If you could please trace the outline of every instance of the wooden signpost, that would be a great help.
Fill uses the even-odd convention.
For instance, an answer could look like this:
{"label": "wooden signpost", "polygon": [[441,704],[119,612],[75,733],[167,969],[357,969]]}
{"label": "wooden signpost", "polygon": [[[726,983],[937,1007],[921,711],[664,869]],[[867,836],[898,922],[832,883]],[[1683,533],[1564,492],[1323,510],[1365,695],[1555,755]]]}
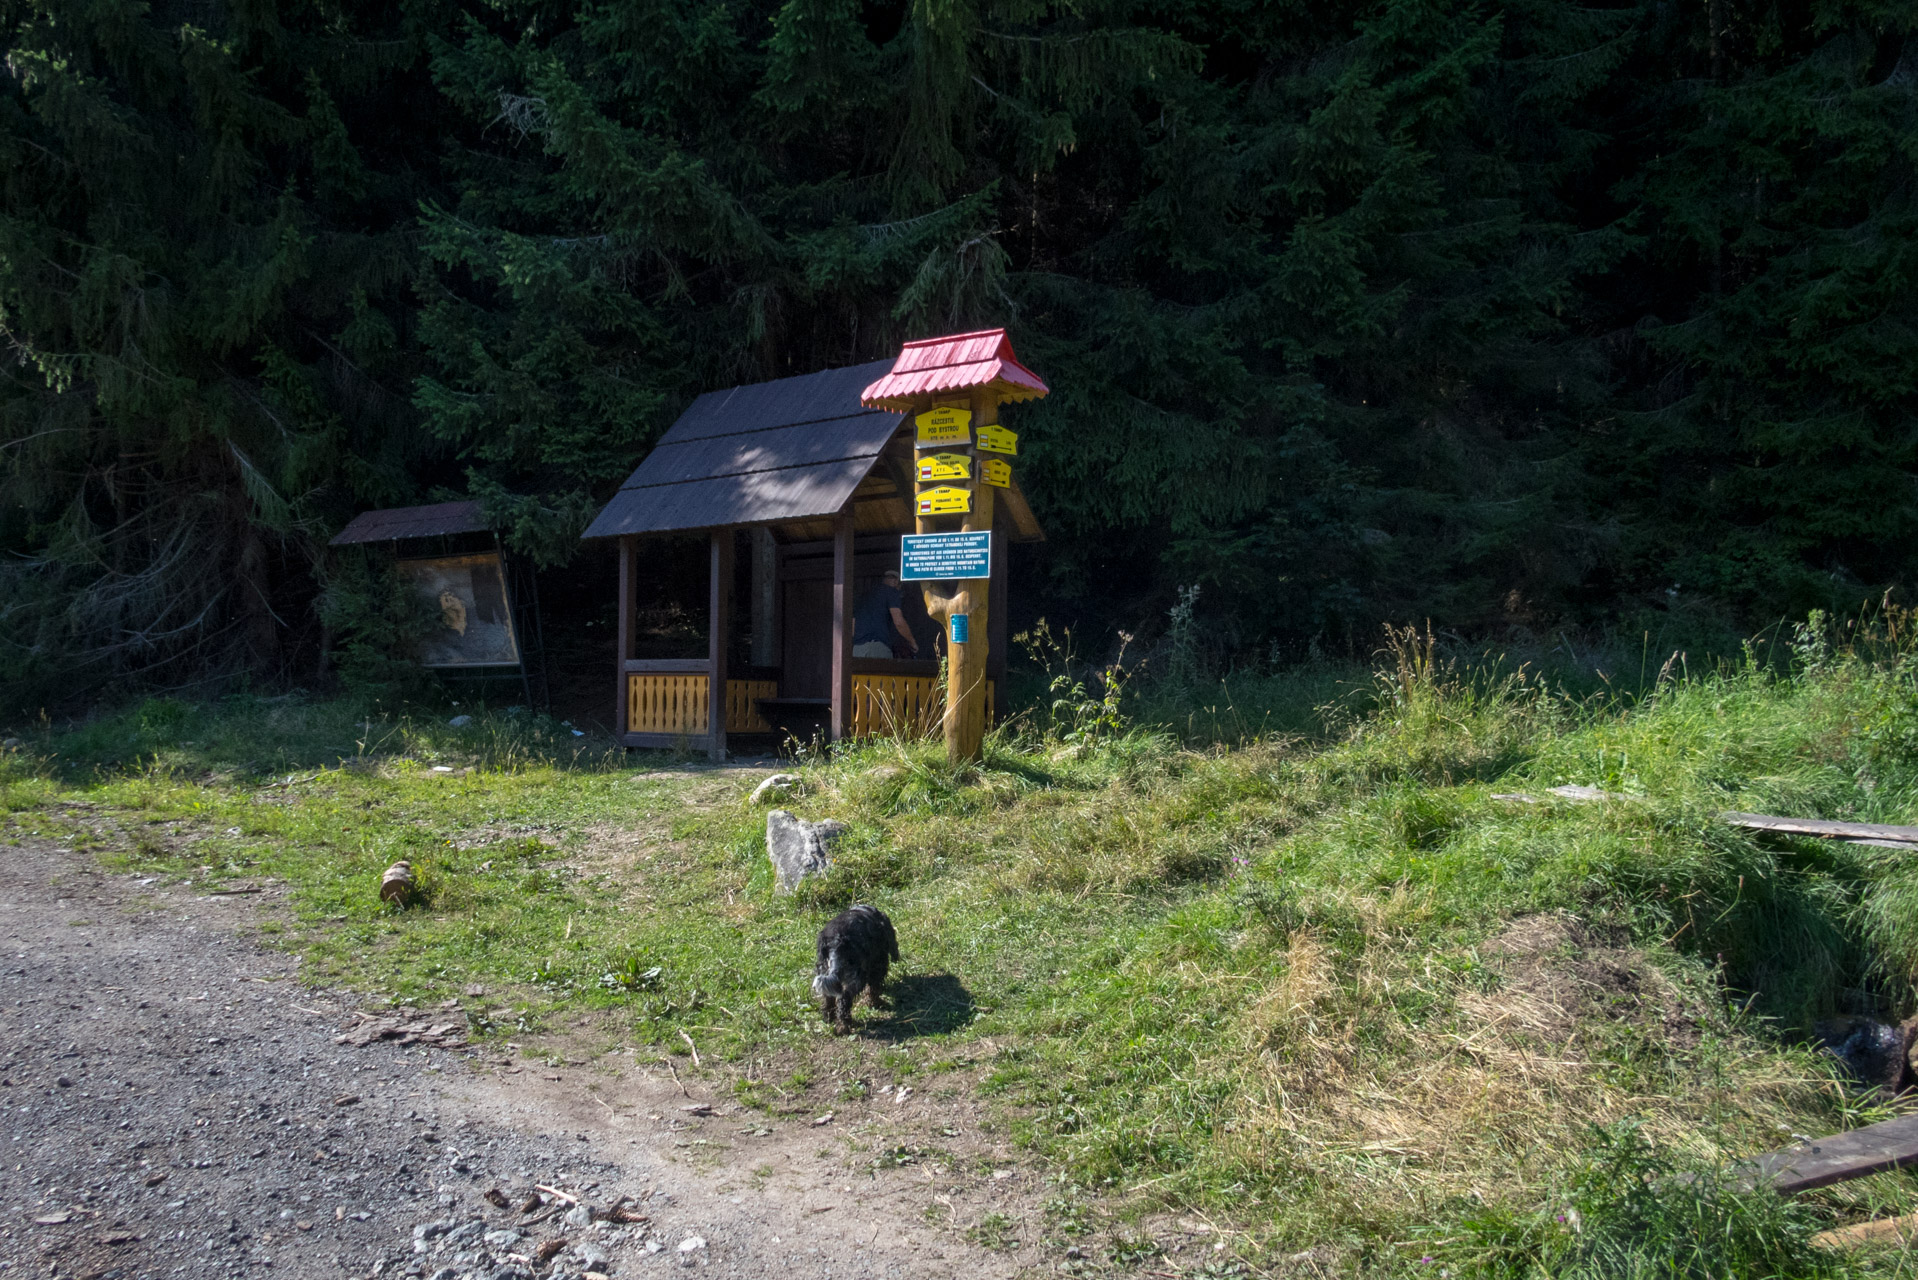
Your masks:
{"label": "wooden signpost", "polygon": [[[911,414],[917,457],[914,511],[916,534],[984,534],[985,555],[960,550],[961,539],[952,540],[950,564],[963,564],[979,576],[927,581],[903,547],[902,579],[920,579],[927,613],[941,626],[946,639],[947,679],[944,732],[948,758],[956,762],[978,758],[986,727],[991,561],[996,491],[1012,487],[1012,458],[1018,455],[1018,435],[998,424],[1000,404],[1045,396],[1046,384],[1018,362],[1003,331],[988,331],[906,344],[889,375],[867,388],[861,403]],[[938,562],[930,553],[920,558],[921,565]],[[923,536],[908,541],[927,544]]]}

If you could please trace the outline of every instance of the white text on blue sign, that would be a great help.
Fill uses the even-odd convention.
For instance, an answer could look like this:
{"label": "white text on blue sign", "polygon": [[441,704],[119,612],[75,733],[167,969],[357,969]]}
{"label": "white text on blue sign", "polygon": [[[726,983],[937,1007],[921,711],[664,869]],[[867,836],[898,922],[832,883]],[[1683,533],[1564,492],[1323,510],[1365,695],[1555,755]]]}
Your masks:
{"label": "white text on blue sign", "polygon": [[991,576],[991,533],[987,531],[971,532],[903,535],[900,576],[903,581],[914,581],[987,578]]}

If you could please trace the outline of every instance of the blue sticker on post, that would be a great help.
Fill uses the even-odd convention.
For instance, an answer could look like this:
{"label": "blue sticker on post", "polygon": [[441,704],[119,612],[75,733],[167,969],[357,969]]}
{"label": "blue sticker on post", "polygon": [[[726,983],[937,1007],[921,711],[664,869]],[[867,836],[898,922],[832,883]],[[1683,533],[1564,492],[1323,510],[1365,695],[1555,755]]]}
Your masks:
{"label": "blue sticker on post", "polygon": [[982,579],[991,577],[991,548],[992,534],[988,531],[902,535],[900,576],[903,581]]}
{"label": "blue sticker on post", "polygon": [[969,632],[969,615],[963,614],[950,615],[950,641],[955,644],[964,644],[968,642]]}

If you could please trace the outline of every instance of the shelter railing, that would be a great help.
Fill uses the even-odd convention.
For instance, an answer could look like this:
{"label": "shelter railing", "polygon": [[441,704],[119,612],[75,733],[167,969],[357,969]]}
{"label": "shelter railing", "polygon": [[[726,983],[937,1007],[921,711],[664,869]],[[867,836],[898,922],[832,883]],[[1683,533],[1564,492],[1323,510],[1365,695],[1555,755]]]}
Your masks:
{"label": "shelter railing", "polygon": [[[629,660],[625,665],[627,676],[627,733],[656,736],[698,738],[708,735],[708,693],[710,677],[704,660]],[[730,733],[771,733],[772,727],[759,713],[756,700],[777,695],[777,680],[760,678],[729,678],[726,682],[726,731]]]}

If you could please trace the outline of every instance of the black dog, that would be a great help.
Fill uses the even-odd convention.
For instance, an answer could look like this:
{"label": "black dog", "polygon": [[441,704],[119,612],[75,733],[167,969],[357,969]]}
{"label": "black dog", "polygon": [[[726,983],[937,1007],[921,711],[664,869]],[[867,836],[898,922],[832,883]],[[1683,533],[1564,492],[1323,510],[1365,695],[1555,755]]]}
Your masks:
{"label": "black dog", "polygon": [[822,999],[822,1013],[837,1035],[852,1033],[852,1009],[862,992],[868,993],[873,1008],[883,1008],[883,989],[890,962],[900,959],[896,935],[890,918],[873,906],[855,905],[829,921],[818,934],[814,993]]}

